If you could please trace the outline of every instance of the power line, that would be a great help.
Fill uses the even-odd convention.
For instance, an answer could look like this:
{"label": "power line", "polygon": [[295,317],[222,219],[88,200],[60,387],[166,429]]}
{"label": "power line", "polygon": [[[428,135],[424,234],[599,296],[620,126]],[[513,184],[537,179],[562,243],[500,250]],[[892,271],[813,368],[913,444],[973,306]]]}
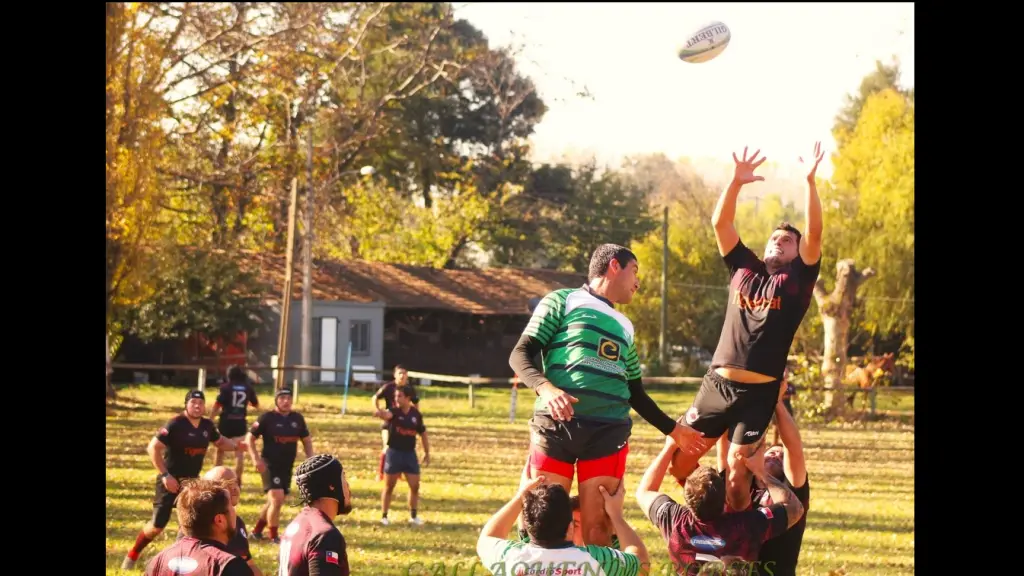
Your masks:
{"label": "power line", "polygon": [[[702,289],[710,289],[728,292],[729,286],[714,285],[680,282],[671,282],[670,280],[669,285],[679,287]],[[876,296],[858,296],[856,300],[872,300],[898,302],[914,302],[914,298],[899,298]]]}

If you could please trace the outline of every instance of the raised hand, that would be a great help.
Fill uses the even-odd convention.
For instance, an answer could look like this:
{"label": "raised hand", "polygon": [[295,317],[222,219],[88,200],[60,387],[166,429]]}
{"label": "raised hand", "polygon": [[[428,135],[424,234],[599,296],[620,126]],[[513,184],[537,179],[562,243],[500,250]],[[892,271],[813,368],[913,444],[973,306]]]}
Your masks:
{"label": "raised hand", "polygon": [[807,179],[813,181],[815,177],[816,171],[824,155],[824,151],[822,150],[820,141],[815,143],[813,154],[813,157],[806,160],[802,157],[797,158],[808,170]]}
{"label": "raised hand", "polygon": [[757,181],[764,181],[764,177],[754,175],[753,171],[767,159],[764,157],[756,161],[755,160],[760,151],[759,149],[748,157],[747,154],[747,148],[745,145],[742,160],[738,158],[734,152],[732,155],[736,165],[734,175],[734,180],[741,184],[751,183]]}

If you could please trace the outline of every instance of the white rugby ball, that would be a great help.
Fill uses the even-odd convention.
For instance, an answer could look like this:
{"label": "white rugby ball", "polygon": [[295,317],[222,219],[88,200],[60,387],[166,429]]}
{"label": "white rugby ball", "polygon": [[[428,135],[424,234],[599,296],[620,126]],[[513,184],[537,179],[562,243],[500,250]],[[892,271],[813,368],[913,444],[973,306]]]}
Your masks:
{"label": "white rugby ball", "polygon": [[716,57],[724,51],[731,39],[731,33],[728,27],[722,22],[714,21],[701,27],[689,35],[684,45],[679,48],[678,55],[681,60],[691,63],[700,63],[708,61]]}

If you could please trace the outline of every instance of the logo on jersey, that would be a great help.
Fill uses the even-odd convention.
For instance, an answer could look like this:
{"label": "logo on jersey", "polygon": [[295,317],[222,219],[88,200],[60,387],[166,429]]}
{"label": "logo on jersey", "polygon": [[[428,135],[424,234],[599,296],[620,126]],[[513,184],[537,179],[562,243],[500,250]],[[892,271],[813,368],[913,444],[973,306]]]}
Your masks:
{"label": "logo on jersey", "polygon": [[204,430],[202,433],[205,439],[209,437],[209,432]]}
{"label": "logo on jersey", "polygon": [[248,536],[247,533],[244,527],[239,527],[238,531],[242,538],[246,538],[247,540]]}
{"label": "logo on jersey", "polygon": [[690,538],[690,544],[698,550],[712,552],[724,547],[726,543],[721,537],[699,536],[695,536]]}
{"label": "logo on jersey", "polygon": [[168,561],[167,566],[168,570],[175,574],[189,574],[195,571],[198,567],[198,561],[189,557],[174,557]]}
{"label": "logo on jersey", "polygon": [[339,556],[336,552],[330,551],[326,551],[326,561],[333,564],[338,565],[339,563]]}
{"label": "logo on jersey", "polygon": [[158,435],[165,436],[169,435],[169,432],[167,428],[166,427],[159,429]]}
{"label": "logo on jersey", "polygon": [[273,478],[273,482],[275,485],[279,485],[281,483],[279,477],[275,477]]}
{"label": "logo on jersey", "polygon": [[754,430],[749,430],[751,431],[747,431],[744,435],[746,437],[756,437],[760,435],[760,431]]}
{"label": "logo on jersey", "polygon": [[293,421],[290,423],[293,428],[297,428],[297,422]]}
{"label": "logo on jersey", "polygon": [[766,518],[770,520],[773,519],[773,514],[770,508],[763,507],[758,510],[767,517]]}
{"label": "logo on jersey", "polygon": [[618,361],[620,357],[619,344],[607,338],[600,338],[597,348],[598,355],[602,358],[613,361]]}
{"label": "logo on jersey", "polygon": [[698,411],[695,407],[691,406],[688,410],[685,415],[685,420],[687,424],[693,424],[697,420],[699,416]]}

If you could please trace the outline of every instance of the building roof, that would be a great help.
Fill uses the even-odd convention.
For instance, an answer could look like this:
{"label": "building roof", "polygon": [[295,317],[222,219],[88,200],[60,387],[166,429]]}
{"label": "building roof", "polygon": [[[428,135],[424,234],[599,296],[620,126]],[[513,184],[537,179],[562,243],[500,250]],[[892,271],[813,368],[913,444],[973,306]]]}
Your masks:
{"label": "building roof", "polygon": [[[580,286],[586,282],[586,275],[552,270],[513,268],[459,269],[444,270],[426,267],[356,260],[336,261],[315,260],[312,274],[314,299],[322,301],[383,302],[389,308],[414,308],[447,310],[483,315],[510,314],[529,314],[527,303],[530,298],[541,297],[555,289]],[[272,291],[265,296],[269,300],[278,300],[274,293],[283,288],[285,263],[283,256],[261,254],[251,256],[250,265],[262,271],[261,279],[272,284]],[[293,299],[301,299],[302,281],[300,262],[296,257],[293,275]]]}

